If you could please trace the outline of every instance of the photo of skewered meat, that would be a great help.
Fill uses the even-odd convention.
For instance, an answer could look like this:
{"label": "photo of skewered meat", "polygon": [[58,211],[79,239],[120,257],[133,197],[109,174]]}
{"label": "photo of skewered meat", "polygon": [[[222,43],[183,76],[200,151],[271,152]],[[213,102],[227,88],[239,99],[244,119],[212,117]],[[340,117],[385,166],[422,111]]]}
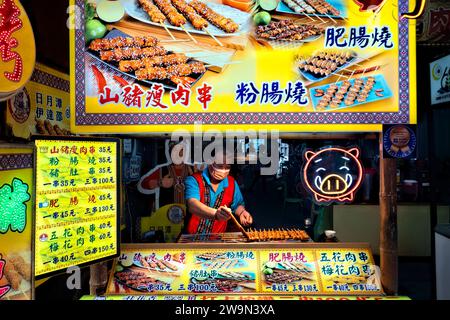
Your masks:
{"label": "photo of skewered meat", "polygon": [[211,23],[217,27],[228,33],[234,33],[239,30],[239,25],[229,18],[227,18],[219,14],[210,8],[206,4],[202,2],[197,0],[192,0],[189,4],[199,15],[206,19]]}
{"label": "photo of skewered meat", "polygon": [[166,67],[171,65],[182,64],[186,63],[189,59],[187,56],[181,53],[177,53],[175,54],[170,54],[163,56],[157,56],[135,60],[124,60],[119,62],[119,69],[124,72],[129,72],[143,68],[147,68],[157,66],[161,66]]}
{"label": "photo of skewered meat", "polygon": [[239,272],[219,272],[218,275],[223,278],[225,279],[238,280],[251,280],[251,277],[247,274]]}
{"label": "photo of skewered meat", "polygon": [[306,59],[299,59],[298,63],[298,67],[301,72],[312,75],[317,78],[323,78],[327,77],[349,64],[349,62],[356,58],[353,52],[344,52],[324,51],[318,53],[313,56]]}
{"label": "photo of skewered meat", "polygon": [[241,266],[242,265],[241,261],[236,259],[232,260],[224,259],[220,259],[222,260],[215,260],[214,262],[208,263],[203,263],[202,265],[209,268],[214,269],[229,269]]}
{"label": "photo of skewered meat", "polygon": [[346,80],[338,84],[330,85],[326,90],[326,94],[323,93],[325,89],[321,88],[313,89],[314,97],[322,97],[318,101],[315,107],[318,111],[334,110],[338,108],[348,107],[377,100],[383,99],[390,96],[390,94],[387,89],[386,84],[384,84],[384,80],[380,79],[382,83],[378,84],[376,78],[372,76],[364,78],[359,78],[351,80]]}
{"label": "photo of skewered meat", "polygon": [[249,241],[268,241],[289,240],[295,240],[308,241],[311,239],[308,235],[304,230],[294,229],[286,229],[282,228],[284,229],[258,230],[250,229],[247,233],[249,237]]}
{"label": "photo of skewered meat", "polygon": [[209,277],[210,278],[198,280],[194,278],[190,278],[192,283],[201,284],[207,284],[216,288],[215,292],[232,292],[255,291],[255,277],[253,273],[231,272],[218,272],[217,276],[213,278]]}
{"label": "photo of skewered meat", "polygon": [[166,68],[162,67],[151,67],[139,69],[135,73],[138,80],[153,80],[155,79],[160,80],[169,79],[175,76],[186,76],[191,74],[202,73],[206,72],[206,69],[203,63],[198,62],[181,64],[173,65]]}
{"label": "photo of skewered meat", "polygon": [[148,15],[153,22],[158,23],[163,23],[166,19],[165,15],[164,15],[152,1],[153,0],[139,0],[139,4]]}
{"label": "photo of skewered meat", "polygon": [[236,33],[239,29],[239,25],[233,19],[225,17],[210,7],[207,3],[195,0],[188,1],[184,0],[138,0],[138,5],[148,16],[151,22],[156,23],[160,25],[167,22],[166,26],[183,27],[190,25],[196,30],[204,31],[208,27],[210,23],[220,29],[227,33]]}
{"label": "photo of skewered meat", "polygon": [[138,272],[131,270],[127,269],[127,270],[115,273],[114,275],[117,281],[122,284],[132,289],[140,291],[148,291],[149,284],[163,283],[151,277],[150,277],[143,272]]}
{"label": "photo of skewered meat", "polygon": [[[203,63],[195,61],[183,54],[170,52],[160,45],[159,40],[153,37],[129,37],[117,30],[112,30],[112,34],[118,35],[92,41],[88,47],[95,57],[105,62],[110,66],[140,81],[170,83],[170,88],[176,87],[179,82],[189,87],[200,76],[207,71]],[[99,89],[101,94],[103,90]]]}
{"label": "photo of skewered meat", "polygon": [[104,51],[100,51],[100,58],[104,61],[114,61],[118,62],[122,60],[135,59],[143,58],[148,57],[159,56],[167,54],[166,48],[159,46],[154,47],[147,47],[141,48],[137,47],[131,48],[116,48],[112,50]]}
{"label": "photo of skewered meat", "polygon": [[310,24],[296,24],[291,20],[281,20],[283,21],[269,23],[267,26],[260,26],[256,28],[256,36],[263,39],[272,40],[297,41],[305,40],[312,37],[321,35],[324,33],[324,29],[320,27]]}
{"label": "photo of skewered meat", "polygon": [[297,273],[280,271],[276,270],[272,274],[268,275],[265,275],[265,278],[266,282],[271,283],[278,283],[276,284],[285,283],[290,283],[302,280],[303,278],[302,274]]}
{"label": "photo of skewered meat", "polygon": [[338,16],[342,13],[325,0],[282,0],[291,10],[298,14],[318,14],[325,15]]}
{"label": "photo of skewered meat", "polygon": [[159,42],[157,38],[150,36],[140,36],[136,37],[118,37],[110,39],[96,39],[91,42],[89,46],[90,50],[98,51],[109,50],[117,48],[132,47],[152,47],[157,46]]}
{"label": "photo of skewered meat", "polygon": [[207,260],[212,260],[220,258],[224,256],[224,254],[222,253],[201,253],[203,254],[196,255],[196,259]]}
{"label": "photo of skewered meat", "polygon": [[170,0],[152,0],[159,9],[166,17],[171,25],[179,27],[185,24],[186,24],[187,21],[177,10],[172,4]]}
{"label": "photo of skewered meat", "polygon": [[176,9],[185,16],[194,27],[195,29],[202,30],[208,27],[208,21],[206,20],[196,13],[195,9],[189,5],[186,1],[182,0],[172,0],[172,3]]}

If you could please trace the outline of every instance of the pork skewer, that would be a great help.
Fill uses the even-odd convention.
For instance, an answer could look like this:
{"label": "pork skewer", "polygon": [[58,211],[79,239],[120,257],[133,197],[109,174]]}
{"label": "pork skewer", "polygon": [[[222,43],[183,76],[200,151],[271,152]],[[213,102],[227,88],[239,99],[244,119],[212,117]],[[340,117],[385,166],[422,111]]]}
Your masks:
{"label": "pork skewer", "polygon": [[197,0],[192,0],[189,4],[198,14],[204,18],[217,27],[223,30],[228,33],[234,33],[239,29],[239,25],[230,19],[223,16],[217,13],[206,5],[206,4],[202,2]]}
{"label": "pork skewer", "polygon": [[169,30],[168,30],[167,26],[165,26],[164,22],[166,19],[166,17],[151,0],[139,0],[139,3],[143,9],[148,15],[149,16],[151,21],[160,24],[166,31],[171,37],[173,40],[177,40]]}
{"label": "pork skewer", "polygon": [[167,68],[161,67],[152,67],[139,69],[134,72],[138,80],[162,80],[169,79],[173,77],[187,76],[194,73],[202,73],[207,71],[203,64],[199,62],[197,62],[190,64],[183,64],[173,65]]}
{"label": "pork skewer", "polygon": [[143,68],[157,66],[162,66],[166,67],[171,65],[182,64],[187,62],[189,58],[185,55],[181,53],[168,54],[170,55],[158,56],[150,57],[137,60],[124,60],[119,62],[119,69],[124,72],[129,72]]}
{"label": "pork skewer", "polygon": [[177,10],[171,3],[170,0],[153,0],[155,4],[167,18],[171,25],[178,27],[182,26],[182,25],[186,24],[186,20]]}
{"label": "pork skewer", "polygon": [[168,54],[165,48],[160,46],[154,46],[156,47],[138,48],[139,47],[131,48],[117,48],[113,50],[107,51],[100,51],[100,58],[105,61],[119,61],[127,59],[137,59],[145,57],[150,57]]}
{"label": "pork skewer", "polygon": [[91,42],[89,49],[94,51],[109,50],[117,48],[128,47],[153,47],[158,45],[159,41],[157,38],[150,36],[142,36],[140,37],[119,37],[107,39],[96,39]]}
{"label": "pork skewer", "polygon": [[195,29],[200,30],[202,30],[208,27],[208,21],[206,20],[196,13],[195,9],[194,9],[190,6],[189,6],[187,2],[183,0],[171,0],[171,2],[176,9],[184,15],[186,19],[188,19]]}

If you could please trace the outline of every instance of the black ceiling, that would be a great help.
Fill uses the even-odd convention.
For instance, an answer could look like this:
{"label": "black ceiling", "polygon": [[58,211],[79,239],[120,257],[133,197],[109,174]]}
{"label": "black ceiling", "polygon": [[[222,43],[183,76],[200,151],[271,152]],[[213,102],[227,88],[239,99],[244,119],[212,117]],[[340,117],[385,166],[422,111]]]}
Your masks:
{"label": "black ceiling", "polygon": [[33,28],[35,38],[37,54],[37,60],[47,65],[66,73],[70,72],[69,55],[69,30],[67,27],[69,0],[22,0],[21,2],[27,12]]}

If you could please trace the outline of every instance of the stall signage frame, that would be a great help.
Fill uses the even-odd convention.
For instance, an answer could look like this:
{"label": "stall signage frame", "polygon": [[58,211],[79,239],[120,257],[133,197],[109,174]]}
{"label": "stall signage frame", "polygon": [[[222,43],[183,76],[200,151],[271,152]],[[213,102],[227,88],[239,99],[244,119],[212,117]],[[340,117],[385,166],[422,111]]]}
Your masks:
{"label": "stall signage frame", "polygon": [[[191,88],[191,104],[185,106],[180,103],[172,103],[170,89],[136,87],[134,79],[112,69],[92,56],[86,47],[85,33],[84,0],[70,0],[77,13],[74,18],[75,26],[71,31],[71,99],[72,103],[71,128],[73,132],[89,134],[110,133],[169,133],[181,129],[189,132],[215,130],[276,130],[287,133],[298,132],[382,132],[382,124],[389,123],[413,124],[417,122],[416,71],[416,40],[415,19],[400,19],[402,14],[415,8],[412,0],[386,0],[376,13],[370,10],[361,10],[355,1],[347,1],[345,8],[348,12],[350,25],[343,28],[346,34],[356,34],[362,30],[375,39],[383,32],[389,31],[393,45],[360,47],[348,45],[345,50],[360,50],[368,63],[364,68],[379,68],[376,75],[386,79],[388,84],[383,93],[377,92],[378,97],[372,97],[375,102],[345,109],[320,111],[311,101],[315,99],[313,89],[330,84],[328,80],[308,84],[290,76],[295,68],[292,62],[297,54],[311,56],[318,46],[325,49],[336,49],[337,41],[330,43],[331,33],[314,42],[304,44],[305,51],[285,50],[274,50],[275,54],[261,50],[245,50],[235,55],[244,62],[229,65],[222,74],[214,75],[210,72]],[[299,82],[310,89],[303,98],[309,100],[307,107],[288,101],[276,105],[261,98],[254,104],[239,103],[239,85],[247,85],[247,89],[254,87],[260,93],[272,85],[282,90],[295,86]],[[197,96],[204,87],[211,87],[211,99],[207,108]],[[166,93],[160,102],[163,106],[145,104],[160,94],[162,90]],[[125,78],[129,85],[117,80],[117,76]],[[129,96],[133,92],[138,93],[139,97]],[[161,28],[156,26],[144,25],[149,28]],[[101,86],[104,94],[99,93]],[[112,26],[121,27],[120,23]]]}
{"label": "stall signage frame", "polygon": [[[121,176],[121,167],[120,163],[121,149],[120,139],[114,138],[86,137],[63,137],[33,136],[33,141],[35,145],[34,168],[35,174],[34,181],[36,188],[35,195],[35,213],[36,219],[33,232],[34,236],[33,243],[33,247],[35,254],[35,275],[36,279],[40,279],[62,273],[68,268],[73,266],[84,267],[100,262],[113,259],[119,256],[120,250],[120,244],[121,190],[120,186]],[[90,165],[98,165],[99,162],[90,162],[89,155],[97,156],[101,153],[105,153],[105,157],[97,157],[97,159],[105,159],[104,164],[110,163],[115,166],[115,170],[109,170],[99,167],[98,174],[92,173],[86,168],[87,175],[80,170],[79,176],[75,176],[75,187],[70,188],[72,181],[62,193],[67,193],[74,192],[68,196],[76,194],[81,195],[80,190],[77,190],[76,186],[80,179],[83,180],[85,176],[89,176],[89,182],[93,184],[94,180],[93,176],[97,177],[100,184],[100,175],[104,173],[112,175],[111,180],[105,183],[107,188],[78,188],[88,196],[88,200],[82,199],[78,199],[78,196],[70,197],[70,202],[65,207],[61,206],[57,208],[58,212],[52,213],[48,213],[40,219],[39,215],[43,213],[46,208],[54,204],[54,208],[63,201],[56,203],[55,200],[69,200],[58,195],[55,199],[48,199],[44,195],[53,194],[57,194],[59,190],[44,190],[44,186],[51,189],[55,189],[50,181],[45,177],[41,176],[40,161],[43,161],[49,150],[51,153],[50,145],[55,148],[55,152],[68,147],[76,152],[78,146],[84,146],[90,144],[96,149],[88,152],[81,156],[82,152],[80,147],[78,155],[80,162],[88,160]],[[90,235],[81,245],[68,242],[71,246],[63,250],[64,256],[56,257],[56,255],[46,254],[40,255],[41,243],[46,243],[52,240],[53,235],[57,232],[63,230],[62,237],[58,237],[52,244],[54,252],[58,251],[59,247],[64,248],[58,241],[62,239],[65,246],[69,244],[65,241],[76,233],[80,235]],[[91,215],[102,212],[113,211],[113,216],[109,215],[95,219],[76,219],[77,212],[72,208],[79,203],[87,205],[85,214]],[[76,250],[82,250],[86,256],[86,249],[95,254],[99,251],[104,251],[115,250],[109,254],[104,254],[97,258],[78,258],[82,260],[71,262],[70,252],[75,255]],[[58,259],[57,263],[59,263],[62,257],[64,265],[60,267],[46,268],[42,267],[43,261],[41,261],[44,256],[52,257],[46,262],[50,264],[55,264],[54,258]],[[72,223],[49,224],[45,219],[49,219],[66,218],[72,219]],[[66,172],[67,176],[75,171],[64,172],[61,166],[56,165],[53,161],[53,173],[57,168],[61,174],[56,181],[67,181],[62,177]],[[64,160],[75,161],[72,156],[74,151],[62,152],[58,154],[62,160],[57,159],[62,162]],[[95,244],[97,242],[97,235],[100,240],[109,244],[108,250],[105,246],[98,248]],[[95,206],[98,204],[97,200],[108,202],[108,205]],[[106,231],[98,236],[98,230],[105,229]],[[92,195],[87,192],[91,190],[98,191]],[[79,228],[74,229],[76,225],[83,228],[83,234]],[[90,222],[89,228],[94,225],[93,229],[85,229]],[[108,238],[112,238],[113,243],[106,241]],[[93,243],[86,246],[84,244],[88,241]],[[40,150],[46,155],[39,156]],[[82,249],[77,249],[75,245],[79,245]],[[76,149],[72,149],[73,145],[77,147]],[[49,167],[47,172],[52,172]],[[90,241],[92,236],[94,236],[93,241]],[[111,154],[108,159],[107,153]],[[72,211],[75,216],[71,217]],[[68,163],[67,168],[71,169]],[[37,184],[42,182],[42,186]],[[42,251],[47,250],[51,249],[42,249]],[[112,192],[107,190],[116,190]],[[80,226],[85,223],[86,226]],[[61,255],[62,251],[57,254]]]}

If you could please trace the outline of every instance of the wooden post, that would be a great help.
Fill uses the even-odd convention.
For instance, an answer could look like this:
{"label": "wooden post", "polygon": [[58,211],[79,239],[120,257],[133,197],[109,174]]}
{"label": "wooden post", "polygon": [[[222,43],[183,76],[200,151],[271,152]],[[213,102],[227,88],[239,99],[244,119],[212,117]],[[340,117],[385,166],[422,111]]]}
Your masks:
{"label": "wooden post", "polygon": [[90,266],[90,279],[89,283],[90,287],[90,295],[94,295],[95,296],[104,294],[103,289],[106,288],[107,284],[108,274],[107,266],[107,262],[101,262]]}
{"label": "wooden post", "polygon": [[396,178],[396,159],[383,159],[383,135],[380,133],[380,219],[380,257],[381,281],[385,291],[389,295],[396,295],[398,292],[398,242],[397,219],[397,201]]}

